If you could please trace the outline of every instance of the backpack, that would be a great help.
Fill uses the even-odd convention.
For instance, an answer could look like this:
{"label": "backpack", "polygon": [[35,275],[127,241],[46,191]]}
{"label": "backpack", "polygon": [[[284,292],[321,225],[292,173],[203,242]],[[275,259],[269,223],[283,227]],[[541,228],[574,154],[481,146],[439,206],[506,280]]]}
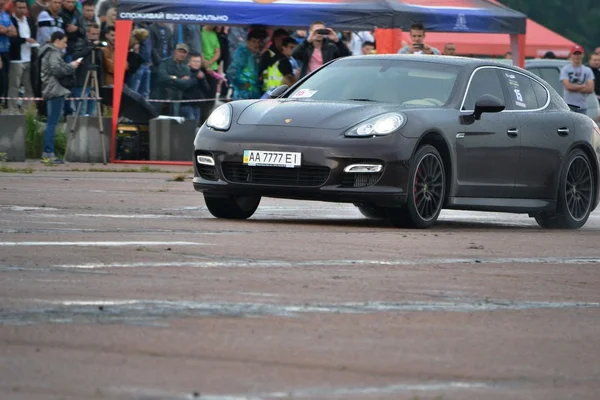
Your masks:
{"label": "backpack", "polygon": [[51,48],[47,48],[40,54],[36,54],[34,61],[31,65],[31,80],[34,97],[42,97],[42,80],[41,76],[42,70],[42,60],[44,56]]}

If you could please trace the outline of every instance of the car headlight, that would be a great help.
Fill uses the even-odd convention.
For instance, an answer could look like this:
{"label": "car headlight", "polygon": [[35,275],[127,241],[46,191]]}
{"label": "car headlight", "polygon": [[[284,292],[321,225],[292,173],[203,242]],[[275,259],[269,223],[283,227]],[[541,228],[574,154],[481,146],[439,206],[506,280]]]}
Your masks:
{"label": "car headlight", "polygon": [[363,122],[349,130],[345,135],[351,137],[365,137],[372,136],[387,135],[401,128],[406,123],[406,118],[403,114],[397,113],[387,113],[370,119],[364,122]]}
{"label": "car headlight", "polygon": [[230,104],[225,104],[220,106],[211,113],[206,122],[206,125],[211,128],[217,130],[225,131],[229,129],[231,125],[232,119],[232,108]]}

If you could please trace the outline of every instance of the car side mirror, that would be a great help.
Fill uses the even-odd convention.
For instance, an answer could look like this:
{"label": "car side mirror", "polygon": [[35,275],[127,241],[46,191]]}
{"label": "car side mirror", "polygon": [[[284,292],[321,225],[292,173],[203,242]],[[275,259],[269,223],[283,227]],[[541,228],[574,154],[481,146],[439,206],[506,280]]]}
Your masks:
{"label": "car side mirror", "polygon": [[289,88],[288,85],[281,85],[276,88],[270,93],[269,97],[272,99],[276,98],[280,96]]}
{"label": "car side mirror", "polygon": [[505,109],[505,105],[503,101],[494,96],[487,94],[485,94],[478,99],[475,104],[474,114],[473,115],[476,120],[480,120],[482,113],[495,113],[503,111]]}

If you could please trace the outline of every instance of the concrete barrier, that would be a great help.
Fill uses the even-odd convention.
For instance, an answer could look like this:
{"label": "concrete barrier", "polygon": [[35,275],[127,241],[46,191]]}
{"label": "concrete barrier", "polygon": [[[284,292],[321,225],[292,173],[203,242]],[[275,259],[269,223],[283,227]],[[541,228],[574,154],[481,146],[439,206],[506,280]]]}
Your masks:
{"label": "concrete barrier", "polygon": [[196,122],[192,120],[184,120],[176,118],[163,117],[150,120],[149,133],[150,160],[161,161],[192,161],[194,150],[193,142],[197,131]]}
{"label": "concrete barrier", "polygon": [[[66,161],[73,162],[99,163],[103,162],[101,137],[100,133],[98,117],[80,116],[77,121]],[[103,117],[103,134],[107,163],[110,159],[110,150],[111,128],[112,119],[109,117]],[[73,116],[69,116],[65,127],[67,138],[71,131],[74,118]]]}
{"label": "concrete barrier", "polygon": [[8,161],[25,161],[26,157],[26,119],[25,115],[2,115],[0,118],[0,153],[6,153],[6,157]]}

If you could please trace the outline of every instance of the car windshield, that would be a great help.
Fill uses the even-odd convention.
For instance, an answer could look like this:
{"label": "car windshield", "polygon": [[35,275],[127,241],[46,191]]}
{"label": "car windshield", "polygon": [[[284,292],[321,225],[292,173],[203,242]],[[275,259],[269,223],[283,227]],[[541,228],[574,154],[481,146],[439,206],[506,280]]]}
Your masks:
{"label": "car windshield", "polygon": [[288,98],[334,101],[343,101],[347,100],[384,102],[407,105],[415,105],[433,107],[445,104],[448,100],[460,69],[458,66],[428,62],[367,58],[363,59],[343,60],[337,61],[317,72],[303,83],[290,94]]}

